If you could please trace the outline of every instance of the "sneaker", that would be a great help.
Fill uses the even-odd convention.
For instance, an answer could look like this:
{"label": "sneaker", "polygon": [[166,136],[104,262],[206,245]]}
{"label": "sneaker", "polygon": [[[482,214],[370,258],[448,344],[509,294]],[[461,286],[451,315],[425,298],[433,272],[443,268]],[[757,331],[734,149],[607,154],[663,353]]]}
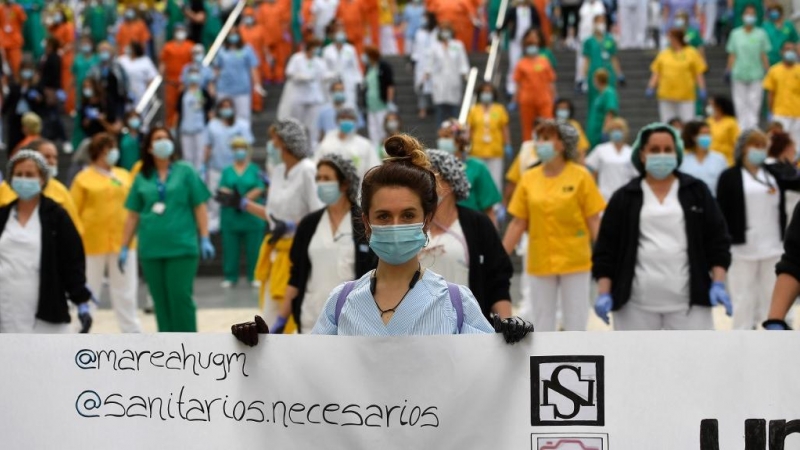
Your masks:
{"label": "sneaker", "polygon": [[256,280],[253,280],[251,283],[251,287],[254,289],[258,289],[262,286],[261,285],[260,281]]}
{"label": "sneaker", "polygon": [[232,282],[228,280],[225,280],[221,282],[220,286],[225,289],[228,289],[232,287],[233,285],[233,283]]}
{"label": "sneaker", "polygon": [[73,153],[74,149],[71,143],[69,142],[64,142],[63,145],[63,152],[67,154],[69,154]]}

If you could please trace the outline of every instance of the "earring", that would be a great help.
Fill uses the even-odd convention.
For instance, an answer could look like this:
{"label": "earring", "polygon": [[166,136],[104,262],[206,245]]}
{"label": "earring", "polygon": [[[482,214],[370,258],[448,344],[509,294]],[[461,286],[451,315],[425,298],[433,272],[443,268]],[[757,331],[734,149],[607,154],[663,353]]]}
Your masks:
{"label": "earring", "polygon": [[430,241],[430,237],[426,232],[426,242],[423,246],[423,248],[425,248],[429,245]]}

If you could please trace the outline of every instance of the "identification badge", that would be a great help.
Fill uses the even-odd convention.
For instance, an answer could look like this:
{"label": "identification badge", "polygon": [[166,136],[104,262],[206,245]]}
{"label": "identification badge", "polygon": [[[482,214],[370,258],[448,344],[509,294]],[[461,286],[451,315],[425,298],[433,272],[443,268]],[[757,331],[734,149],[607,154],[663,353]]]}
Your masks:
{"label": "identification badge", "polygon": [[159,215],[163,214],[165,212],[166,206],[163,202],[158,202],[153,205],[152,210],[153,213]]}

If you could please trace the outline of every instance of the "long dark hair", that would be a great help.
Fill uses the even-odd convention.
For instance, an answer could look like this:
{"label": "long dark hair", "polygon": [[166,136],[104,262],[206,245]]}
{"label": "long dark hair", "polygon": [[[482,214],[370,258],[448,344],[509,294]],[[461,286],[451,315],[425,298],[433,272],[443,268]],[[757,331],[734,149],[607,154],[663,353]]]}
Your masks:
{"label": "long dark hair", "polygon": [[[174,143],[175,141],[168,128],[163,125],[157,125],[150,130],[147,135],[141,146],[141,150],[140,154],[142,163],[142,167],[141,172],[145,178],[149,178],[155,168],[154,156],[149,152],[152,147],[153,137],[157,131],[162,131],[166,132],[170,140]],[[174,161],[178,159],[177,152],[173,152],[170,158],[170,161]]]}

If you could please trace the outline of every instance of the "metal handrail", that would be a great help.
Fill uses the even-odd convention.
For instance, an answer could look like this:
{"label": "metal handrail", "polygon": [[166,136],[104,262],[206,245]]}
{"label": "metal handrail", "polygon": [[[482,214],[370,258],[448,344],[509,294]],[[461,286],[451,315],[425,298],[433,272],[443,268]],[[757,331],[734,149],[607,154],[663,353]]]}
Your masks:
{"label": "metal handrail", "polygon": [[[135,111],[140,115],[148,111],[142,122],[147,126],[155,115],[155,112],[162,106],[162,102],[154,98],[163,83],[163,77],[159,74],[151,81],[139,102],[135,107]],[[205,67],[209,66],[216,56],[220,48],[224,43],[227,36],[236,23],[247,4],[247,0],[239,0],[234,8],[212,44],[202,62]]]}
{"label": "metal handrail", "polygon": [[463,99],[458,120],[462,126],[466,124],[467,119],[473,100],[473,94],[478,76],[478,68],[472,67],[469,72],[466,85],[465,93]]}

